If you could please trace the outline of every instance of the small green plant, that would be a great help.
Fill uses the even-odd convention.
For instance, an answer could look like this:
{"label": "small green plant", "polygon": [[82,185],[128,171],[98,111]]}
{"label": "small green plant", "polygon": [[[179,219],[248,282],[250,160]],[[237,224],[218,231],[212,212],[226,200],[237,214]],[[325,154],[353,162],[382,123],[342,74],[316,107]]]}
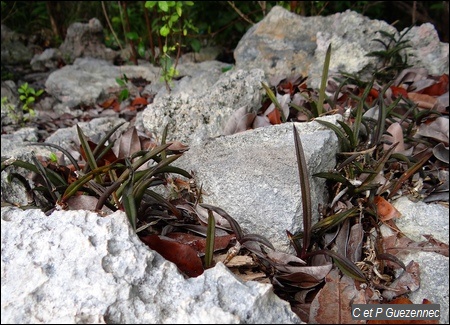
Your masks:
{"label": "small green plant", "polygon": [[[156,8],[156,9],[160,16],[162,25],[159,26],[159,35],[164,38],[164,43],[161,48],[162,52],[160,55],[160,63],[162,70],[161,80],[166,84],[166,88],[170,91],[171,81],[178,75],[177,66],[178,60],[181,54],[182,41],[183,37],[187,36],[189,29],[198,33],[198,29],[192,24],[192,21],[183,17],[183,11],[186,6],[193,6],[195,2],[189,1],[146,1],[145,6],[148,9]],[[175,62],[172,58],[176,51],[176,57]]]}
{"label": "small green plant", "polygon": [[116,78],[116,81],[121,88],[122,86],[122,90],[120,92],[119,97],[119,101],[122,102],[129,98],[130,97],[130,93],[127,85],[129,81],[129,80],[125,74],[122,74],[124,75],[120,78]]}
{"label": "small green plant", "polygon": [[410,31],[413,26],[411,26],[403,32],[397,39],[394,33],[389,33],[380,29],[379,32],[385,39],[379,38],[372,40],[379,43],[384,47],[384,50],[371,52],[366,55],[380,58],[380,66],[376,68],[375,76],[380,80],[386,82],[393,80],[398,73],[407,68],[412,66],[408,64],[408,57],[407,53],[404,53],[404,49],[411,48],[409,41],[404,39],[405,35]]}
{"label": "small green plant", "polygon": [[18,90],[19,96],[20,94],[19,99],[20,99],[23,105],[23,111],[29,114],[31,116],[29,117],[34,117],[36,114],[33,108],[34,102],[35,104],[36,99],[44,93],[44,89],[37,90],[37,91],[26,82],[20,86]]}

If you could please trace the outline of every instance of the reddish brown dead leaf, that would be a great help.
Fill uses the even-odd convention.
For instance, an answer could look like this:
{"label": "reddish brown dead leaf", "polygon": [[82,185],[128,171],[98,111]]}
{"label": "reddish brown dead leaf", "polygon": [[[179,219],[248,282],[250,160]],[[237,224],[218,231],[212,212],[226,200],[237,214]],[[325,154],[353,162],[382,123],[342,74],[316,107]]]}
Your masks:
{"label": "reddish brown dead leaf", "polygon": [[426,94],[424,94],[409,92],[408,94],[408,98],[412,100],[414,102],[420,107],[418,108],[427,109],[433,109],[437,102],[437,98]]}
{"label": "reddish brown dead leaf", "polygon": [[118,101],[114,98],[109,98],[111,99],[108,99],[102,103],[98,104],[103,108],[106,109],[112,107],[115,102],[116,102]]}
{"label": "reddish brown dead leaf", "polygon": [[267,117],[272,125],[281,124],[281,115],[278,109],[274,108],[268,115],[267,113]]}
{"label": "reddish brown dead leaf", "polygon": [[131,106],[143,106],[147,105],[147,99],[142,97],[137,97],[132,101]]}
{"label": "reddish brown dead leaf", "polygon": [[436,252],[437,252],[447,257],[449,257],[449,245],[445,243],[434,238],[432,235],[424,234],[423,236],[425,237],[430,244],[437,248]]}
{"label": "reddish brown dead leaf", "polygon": [[327,276],[325,285],[315,297],[311,304],[310,312],[309,323],[328,324],[365,324],[367,320],[353,320],[352,317],[351,308],[352,304],[365,304],[366,302],[364,290],[357,289],[354,280],[345,275],[341,276],[339,269],[333,269]]}
{"label": "reddish brown dead leaf", "polygon": [[[192,247],[200,254],[205,254],[206,238],[187,233],[175,232],[170,233],[166,236],[184,244],[188,245]],[[214,251],[225,249],[227,248],[229,244],[231,239],[235,238],[234,234],[230,235],[222,236],[216,236],[214,242]]]}
{"label": "reddish brown dead leaf", "polygon": [[177,265],[177,267],[189,277],[196,277],[202,274],[204,270],[202,262],[195,249],[188,245],[182,244],[174,240],[167,237],[155,235],[149,235],[140,238],[144,243],[152,249],[156,251],[166,259]]}
{"label": "reddish brown dead leaf", "polygon": [[420,91],[420,93],[425,94],[432,96],[439,96],[443,94],[448,91],[449,80],[449,76],[447,74],[443,74],[439,79],[439,81],[432,85],[425,88]]}
{"label": "reddish brown dead leaf", "polygon": [[394,86],[389,87],[391,88],[392,94],[395,98],[401,95],[404,98],[408,98],[408,94],[405,88]]}
{"label": "reddish brown dead leaf", "polygon": [[[112,149],[109,149],[102,157],[101,159],[97,160],[97,166],[99,167],[111,164],[112,163],[117,160],[117,158]],[[97,146],[98,145],[88,139],[89,148],[90,146],[91,151],[94,151]],[[82,146],[80,144],[80,152],[82,156],[85,161],[88,161],[86,155],[86,154]],[[103,150],[107,146],[103,146]]]}
{"label": "reddish brown dead leaf", "polygon": [[400,212],[385,199],[383,197],[379,196],[375,196],[374,199],[374,203],[375,203],[377,207],[377,211],[379,219],[384,222],[385,221],[395,218],[397,218],[401,216]]}
{"label": "reddish brown dead leaf", "polygon": [[168,150],[170,150],[176,153],[181,153],[186,151],[189,150],[189,146],[188,146],[184,144],[179,141],[170,141],[172,142],[167,142],[171,144],[170,145],[168,148]]}

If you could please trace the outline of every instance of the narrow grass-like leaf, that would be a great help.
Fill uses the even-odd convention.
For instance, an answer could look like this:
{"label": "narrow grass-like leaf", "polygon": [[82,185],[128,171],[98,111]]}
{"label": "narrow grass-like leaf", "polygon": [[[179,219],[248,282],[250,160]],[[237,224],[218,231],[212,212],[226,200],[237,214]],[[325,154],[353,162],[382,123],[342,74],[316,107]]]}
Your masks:
{"label": "narrow grass-like leaf", "polygon": [[127,181],[125,186],[124,193],[122,200],[125,212],[132,226],[134,231],[136,232],[137,224],[137,210],[135,197],[133,194],[134,179],[135,171],[131,169],[131,163],[129,159],[125,159],[125,163],[130,170],[130,176]]}
{"label": "narrow grass-like leaf", "polygon": [[319,96],[317,106],[317,113],[320,117],[323,113],[323,108],[326,94],[325,93],[326,88],[327,84],[329,68],[331,56],[331,43],[330,43],[326,52],[324,64],[322,72],[321,84],[319,92]]}
{"label": "narrow grass-like leaf", "polygon": [[392,190],[388,196],[388,199],[392,197],[401,188],[402,184],[421,168],[423,164],[427,162],[433,154],[433,152],[429,151],[422,159],[411,167],[405,172],[404,172],[394,185]]}
{"label": "narrow grass-like leaf", "polygon": [[284,114],[283,110],[275,95],[270,88],[270,87],[265,84],[266,83],[261,82],[262,85],[264,89],[265,89],[268,96],[272,102],[278,110],[280,114],[282,122],[286,122],[286,118],[287,118]]}
{"label": "narrow grass-like leaf", "polygon": [[[108,187],[105,192],[103,196],[100,197],[97,203],[96,210],[101,210],[104,203],[114,191],[115,191],[126,181],[130,174],[130,169],[126,169],[113,184]],[[171,145],[169,144],[165,144],[157,147],[148,152],[140,158],[132,163],[131,169],[136,171],[139,167],[146,163],[150,160],[154,158],[161,152]]]}
{"label": "narrow grass-like leaf", "polygon": [[115,165],[106,165],[104,166],[96,168],[98,169],[93,170],[81,177],[76,181],[70,184],[63,195],[60,200],[62,204],[66,201],[73,195],[78,191],[79,191],[82,186],[94,178],[97,174],[102,174],[115,167],[113,166]]}
{"label": "narrow grass-like leaf", "polygon": [[368,186],[383,169],[390,156],[394,150],[398,143],[396,143],[390,147],[384,154],[380,160],[377,163],[372,170],[370,170],[369,176],[364,180],[360,187],[355,191],[358,193],[362,192],[362,189],[366,186]]}
{"label": "narrow grass-like leaf", "polygon": [[48,191],[51,196],[53,200],[53,203],[56,203],[58,199],[55,193],[55,189],[48,177],[45,168],[33,153],[32,158],[33,161],[45,183],[46,188],[47,186]]}
{"label": "narrow grass-like leaf", "polygon": [[[99,152],[103,147],[106,142],[109,141],[114,132],[121,126],[126,122],[123,122],[118,124],[105,134],[105,135],[99,142],[93,152],[94,157],[97,157],[96,159],[98,159],[97,155],[99,154]],[[111,146],[115,145],[113,141],[110,141]]]}
{"label": "narrow grass-like leaf", "polygon": [[181,212],[168,200],[161,195],[157,193],[154,191],[147,189],[145,193],[145,194],[149,196],[154,200],[160,204],[160,205],[165,206],[172,212],[172,214],[178,218],[181,217]]}
{"label": "narrow grass-like leaf", "polygon": [[340,128],[334,124],[324,120],[316,119],[315,121],[323,125],[328,127],[335,132],[335,133],[339,139],[341,144],[341,150],[345,152],[347,151],[351,151],[352,146],[351,143],[344,132],[343,132],[341,128]]}
{"label": "narrow grass-like leaf", "polygon": [[353,150],[356,148],[357,144],[355,141],[353,131],[347,123],[338,120],[337,122],[342,128],[347,135],[347,139],[349,139],[350,143],[350,149]]}
{"label": "narrow grass-like leaf", "polygon": [[384,102],[384,96],[386,91],[390,86],[393,83],[391,82],[386,85],[383,88],[380,94],[379,95],[378,106],[379,104],[379,111],[377,123],[377,127],[376,131],[374,135],[374,145],[378,145],[385,130],[386,114],[386,110]]}
{"label": "narrow grass-like leaf", "polygon": [[205,268],[209,268],[212,266],[214,249],[215,237],[215,219],[212,211],[208,209],[208,219],[207,234],[206,238],[205,255]]}
{"label": "narrow grass-like leaf", "polygon": [[240,226],[234,218],[233,218],[221,208],[211,205],[203,203],[200,204],[203,208],[211,210],[217,213],[223,217],[229,222],[232,229],[236,236],[237,241],[240,242],[240,241],[244,235]]}
{"label": "narrow grass-like leaf", "polygon": [[349,259],[334,251],[328,250],[321,250],[313,252],[314,255],[319,254],[325,254],[333,258],[334,263],[337,265],[341,272],[350,277],[361,282],[367,282],[366,278],[360,269]]}
{"label": "narrow grass-like leaf", "polygon": [[76,170],[80,170],[80,168],[75,158],[66,150],[60,146],[55,144],[49,143],[30,143],[30,145],[39,146],[46,146],[54,148],[60,151],[64,154],[66,155],[66,156],[74,167],[75,167]]}
{"label": "narrow grass-like leaf", "polygon": [[296,252],[297,256],[301,256],[302,250],[301,242],[300,242],[299,238],[296,238],[299,236],[296,236],[288,231],[287,229],[286,232],[289,241],[290,241],[294,248]]}
{"label": "narrow grass-like leaf", "polygon": [[371,90],[373,86],[375,79],[373,78],[365,87],[364,91],[359,101],[357,106],[355,120],[353,126],[354,126],[353,133],[353,139],[352,143],[354,143],[356,147],[359,143],[359,136],[361,125],[362,118],[364,111],[364,107],[365,101]]}
{"label": "narrow grass-like leaf", "polygon": [[[98,168],[95,157],[89,145],[88,140],[81,129],[77,123],[77,130],[80,142],[81,145],[85,153],[86,157],[87,163],[83,170],[84,174],[85,173],[90,169],[90,170],[94,170]],[[101,178],[100,178],[99,174],[96,174],[95,177],[97,183],[101,184],[102,182]]]}
{"label": "narrow grass-like leaf", "polygon": [[348,186],[349,182],[348,179],[341,174],[339,173],[321,172],[313,174],[314,177],[318,177],[326,179],[331,181],[338,182],[339,182],[345,185],[346,183]]}
{"label": "narrow grass-like leaf", "polygon": [[[168,125],[167,123],[163,131],[161,142],[162,145],[166,144],[168,129]],[[166,153],[164,150],[162,153],[161,151],[161,156],[163,159],[166,158]]]}
{"label": "narrow grass-like leaf", "polygon": [[321,220],[312,226],[311,231],[319,238],[329,230],[333,228],[343,222],[348,218],[359,215],[357,207],[353,207],[347,210],[327,217]]}
{"label": "narrow grass-like leaf", "polygon": [[306,162],[305,156],[302,145],[301,140],[295,125],[293,125],[293,129],[295,148],[300,184],[302,204],[303,216],[303,229],[304,233],[303,240],[302,254],[300,258],[305,255],[309,247],[311,233],[310,232],[311,225],[312,219],[312,207],[310,190],[310,185]]}
{"label": "narrow grass-like leaf", "polygon": [[261,235],[257,234],[246,234],[241,238],[240,243],[244,245],[247,242],[251,241],[260,243],[272,249],[273,250],[275,250],[275,248],[271,242],[265,237]]}

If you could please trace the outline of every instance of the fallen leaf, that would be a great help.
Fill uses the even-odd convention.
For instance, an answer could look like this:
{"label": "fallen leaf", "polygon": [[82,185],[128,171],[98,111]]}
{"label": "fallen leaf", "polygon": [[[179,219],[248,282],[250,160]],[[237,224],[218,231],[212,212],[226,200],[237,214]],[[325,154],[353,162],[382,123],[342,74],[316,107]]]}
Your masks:
{"label": "fallen leaf", "polygon": [[395,147],[393,152],[403,152],[405,149],[403,133],[403,129],[399,122],[395,122],[390,125],[386,131],[389,135],[384,135],[383,138],[384,142],[383,147],[385,151],[392,147],[393,144],[397,143],[399,144]]}
{"label": "fallen leaf", "polygon": [[374,202],[377,207],[377,213],[380,220],[384,222],[385,221],[395,218],[397,218],[401,216],[400,212],[385,199],[381,196],[375,196],[374,198]]}
{"label": "fallen leaf", "polygon": [[243,106],[233,112],[232,116],[228,120],[223,130],[223,135],[229,135],[248,130],[251,126],[256,116],[256,114],[252,112],[248,112],[247,106]]}
{"label": "fallen leaf", "polygon": [[[201,255],[205,254],[206,238],[187,233],[177,232],[173,232],[166,235],[166,236],[175,240],[180,243],[191,246],[193,248]],[[235,238],[234,234],[230,235],[222,236],[216,236],[214,239],[214,251],[221,250],[227,248],[232,238]]]}
{"label": "fallen leaf", "polygon": [[166,259],[176,264],[179,269],[189,277],[196,277],[202,274],[204,270],[202,262],[195,249],[188,245],[182,244],[174,240],[164,236],[152,235],[140,237],[141,241],[164,257]]}
{"label": "fallen leaf", "polygon": [[366,302],[364,290],[356,288],[355,280],[345,275],[340,276],[340,271],[337,269],[333,269],[326,277],[324,286],[315,297],[311,304],[309,320],[309,323],[328,324],[365,324],[367,320],[356,320],[352,319],[351,308],[352,304],[365,304]]}
{"label": "fallen leaf", "polygon": [[437,102],[437,98],[426,94],[413,93],[409,92],[411,93],[408,93],[408,98],[417,104],[420,108],[425,109],[433,109],[433,108]]}
{"label": "fallen leaf", "polygon": [[402,274],[396,279],[383,291],[382,296],[389,301],[401,295],[416,291],[420,286],[420,270],[418,262],[411,261],[406,267]]}

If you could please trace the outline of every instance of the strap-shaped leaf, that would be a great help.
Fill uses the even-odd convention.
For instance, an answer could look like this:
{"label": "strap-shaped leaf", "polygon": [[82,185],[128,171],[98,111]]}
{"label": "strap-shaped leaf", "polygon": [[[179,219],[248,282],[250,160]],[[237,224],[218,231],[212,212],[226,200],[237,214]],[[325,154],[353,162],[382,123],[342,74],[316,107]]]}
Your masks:
{"label": "strap-shaped leaf", "polygon": [[208,268],[212,266],[214,249],[215,239],[215,219],[211,210],[208,210],[208,219],[207,234],[206,238],[205,257],[205,267]]}
{"label": "strap-shaped leaf", "polygon": [[321,85],[319,91],[319,96],[317,106],[317,116],[321,116],[323,113],[323,108],[326,95],[325,93],[328,77],[329,68],[331,56],[331,42],[328,47],[326,52],[324,64],[322,72]]}
{"label": "strap-shaped leaf", "polygon": [[333,258],[334,263],[337,265],[341,272],[350,277],[361,282],[368,282],[365,276],[359,268],[352,262],[347,258],[336,252],[329,250],[320,250],[313,253],[316,254],[325,254]]}
{"label": "strap-shaped leaf", "polygon": [[357,206],[347,210],[327,217],[321,220],[314,225],[312,226],[311,231],[315,233],[318,237],[321,237],[326,232],[336,226],[343,222],[348,218],[352,217],[353,216],[359,215]]}
{"label": "strap-shaped leaf", "polygon": [[261,82],[262,85],[264,89],[265,89],[268,96],[280,113],[281,118],[282,122],[286,122],[286,117],[283,111],[282,107],[278,101],[275,94],[272,91],[269,86],[268,87],[265,83]]}
{"label": "strap-shaped leaf", "polygon": [[297,161],[297,165],[299,176],[301,193],[303,216],[303,232],[304,230],[302,253],[301,258],[305,255],[309,247],[311,233],[310,232],[312,216],[312,207],[310,189],[310,185],[306,162],[305,156],[302,145],[301,140],[295,125],[293,125],[294,141],[295,145],[295,149]]}
{"label": "strap-shaped leaf", "polygon": [[217,213],[223,217],[229,222],[232,229],[236,236],[237,241],[240,242],[241,239],[244,235],[240,226],[234,218],[233,218],[221,208],[211,205],[203,203],[200,204],[203,208],[211,210]]}
{"label": "strap-shaped leaf", "polygon": [[49,143],[30,143],[30,145],[39,146],[48,146],[57,149],[67,156],[67,157],[76,169],[76,170],[80,170],[80,168],[75,158],[66,150],[60,146],[55,144]]}

